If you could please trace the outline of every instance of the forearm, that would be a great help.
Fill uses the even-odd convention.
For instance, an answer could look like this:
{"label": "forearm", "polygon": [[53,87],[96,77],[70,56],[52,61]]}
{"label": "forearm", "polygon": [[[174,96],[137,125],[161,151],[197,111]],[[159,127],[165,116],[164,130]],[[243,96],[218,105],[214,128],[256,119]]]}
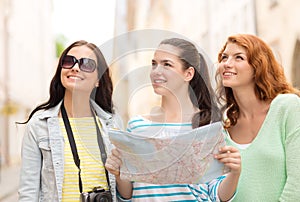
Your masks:
{"label": "forearm", "polygon": [[120,168],[122,164],[122,162],[119,151],[115,148],[111,150],[111,154],[108,157],[105,164],[105,168],[112,174],[115,176],[117,188],[119,195],[124,199],[130,199],[132,196],[132,184],[130,181],[126,180],[122,180],[120,177]]}
{"label": "forearm", "polygon": [[124,180],[121,179],[120,176],[116,176],[117,189],[122,198],[126,199],[130,199],[132,196],[132,188],[133,190],[132,183],[130,181]]}
{"label": "forearm", "polygon": [[221,201],[228,201],[233,197],[237,187],[239,179],[240,174],[238,173],[229,173],[226,177],[220,184],[220,186],[218,190],[218,195]]}
{"label": "forearm", "polygon": [[223,201],[228,201],[233,197],[237,187],[241,170],[241,159],[240,154],[237,148],[230,146],[225,146],[221,148],[220,148],[219,152],[220,153],[215,155],[216,160],[217,159],[231,170],[227,175],[225,179],[221,182],[219,187],[218,190],[218,195],[220,200]]}

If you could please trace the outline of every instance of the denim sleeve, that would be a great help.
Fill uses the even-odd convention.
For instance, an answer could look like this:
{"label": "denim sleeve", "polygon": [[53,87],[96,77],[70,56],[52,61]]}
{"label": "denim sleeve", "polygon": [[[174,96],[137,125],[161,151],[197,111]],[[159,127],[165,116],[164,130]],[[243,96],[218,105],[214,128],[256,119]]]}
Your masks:
{"label": "denim sleeve", "polygon": [[38,202],[39,200],[40,187],[41,165],[41,153],[38,144],[38,142],[34,134],[32,129],[29,124],[26,129],[23,139],[22,148],[22,162],[20,176],[19,191],[18,189],[19,195],[19,202]]}

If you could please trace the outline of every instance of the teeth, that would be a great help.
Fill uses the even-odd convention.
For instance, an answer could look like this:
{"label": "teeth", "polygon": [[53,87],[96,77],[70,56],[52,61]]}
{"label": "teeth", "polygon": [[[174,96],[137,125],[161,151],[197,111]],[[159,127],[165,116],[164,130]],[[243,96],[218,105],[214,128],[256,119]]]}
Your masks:
{"label": "teeth", "polygon": [[154,83],[163,83],[167,81],[163,80],[157,79],[159,80],[154,80]]}
{"label": "teeth", "polygon": [[224,74],[222,75],[229,76],[235,75],[235,73],[229,72],[224,72]]}
{"label": "teeth", "polygon": [[71,76],[67,77],[75,80],[81,80],[81,78],[74,76]]}

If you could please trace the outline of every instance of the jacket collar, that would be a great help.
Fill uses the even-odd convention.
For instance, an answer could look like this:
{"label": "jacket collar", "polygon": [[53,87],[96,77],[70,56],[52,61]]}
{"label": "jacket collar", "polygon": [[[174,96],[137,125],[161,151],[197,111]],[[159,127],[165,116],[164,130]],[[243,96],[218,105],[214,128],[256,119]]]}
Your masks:
{"label": "jacket collar", "polygon": [[[61,107],[62,101],[60,101],[59,104],[54,107],[49,109],[42,112],[40,116],[40,119],[44,119],[58,117],[59,112]],[[104,120],[108,120],[112,118],[112,114],[109,113],[104,111],[94,100],[90,100],[92,107],[95,111],[97,116]]]}

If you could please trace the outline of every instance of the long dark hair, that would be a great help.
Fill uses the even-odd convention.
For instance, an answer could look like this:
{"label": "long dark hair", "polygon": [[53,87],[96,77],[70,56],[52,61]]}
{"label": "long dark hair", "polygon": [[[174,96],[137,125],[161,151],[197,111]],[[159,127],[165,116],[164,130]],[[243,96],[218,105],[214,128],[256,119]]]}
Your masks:
{"label": "long dark hair", "polygon": [[180,50],[179,57],[181,60],[185,69],[192,67],[196,70],[194,76],[190,82],[189,95],[192,102],[194,106],[201,110],[193,116],[192,120],[192,124],[193,128],[209,124],[209,123],[218,121],[222,118],[216,101],[216,97],[212,88],[208,70],[208,64],[205,58],[202,54],[198,52],[197,48],[190,42],[186,40],[179,38],[172,38],[163,40],[160,44],[166,44],[174,46]]}
{"label": "long dark hair", "polygon": [[61,82],[61,72],[62,68],[61,65],[61,61],[73,47],[80,46],[86,46],[92,50],[96,56],[97,60],[97,66],[99,82],[99,87],[95,88],[94,89],[91,94],[91,99],[95,101],[105,112],[113,113],[112,98],[112,93],[113,87],[108,66],[104,57],[102,53],[98,47],[92,43],[82,40],[73,43],[68,47],[64,50],[59,59],[57,69],[55,74],[51,81],[49,93],[50,93],[50,97],[48,101],[38,106],[30,113],[29,117],[26,122],[23,122],[24,124],[28,122],[34,114],[36,112],[40,110],[46,110],[51,108],[55,106],[63,99],[65,92],[65,88]]}

